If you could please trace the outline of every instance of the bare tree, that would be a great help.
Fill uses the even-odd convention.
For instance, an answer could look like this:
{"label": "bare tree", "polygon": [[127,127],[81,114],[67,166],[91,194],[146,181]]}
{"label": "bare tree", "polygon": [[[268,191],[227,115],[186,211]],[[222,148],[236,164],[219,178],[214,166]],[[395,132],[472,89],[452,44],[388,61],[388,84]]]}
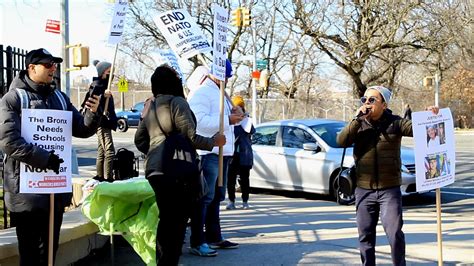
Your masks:
{"label": "bare tree", "polygon": [[443,5],[441,1],[323,1],[316,1],[309,3],[299,0],[293,0],[295,23],[305,35],[310,36],[319,49],[325,53],[334,63],[345,71],[352,78],[357,94],[362,95],[366,89],[367,84],[376,82],[393,85],[398,71],[407,62],[424,62],[435,55],[439,56],[441,47],[448,47],[452,42],[452,35],[443,33],[444,26],[436,12],[447,8],[450,12],[461,9],[460,5]]}

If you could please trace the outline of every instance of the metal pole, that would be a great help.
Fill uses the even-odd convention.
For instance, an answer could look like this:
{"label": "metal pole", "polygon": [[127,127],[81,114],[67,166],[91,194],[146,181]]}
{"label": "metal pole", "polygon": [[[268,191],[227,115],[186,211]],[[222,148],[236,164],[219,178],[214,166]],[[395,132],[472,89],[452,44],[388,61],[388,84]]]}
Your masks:
{"label": "metal pole", "polygon": [[438,73],[436,73],[435,76],[435,106],[439,106],[439,90],[440,77]]}
{"label": "metal pole", "polygon": [[[257,123],[257,91],[256,87],[257,79],[253,77],[253,73],[252,75],[252,116],[253,124],[256,125]],[[252,36],[253,42],[253,69],[252,73],[256,72],[257,71],[256,58],[257,58],[256,51],[256,34],[255,23],[251,23]],[[250,8],[250,3],[248,6],[249,10]]]}
{"label": "metal pole", "polygon": [[63,59],[63,67],[61,67],[61,90],[66,93],[67,96],[70,97],[70,93],[69,82],[70,76],[67,70],[69,66],[69,55],[67,46],[69,43],[69,11],[68,13],[69,5],[69,0],[61,0],[61,24],[62,28],[61,35],[62,39],[61,48],[61,56]]}

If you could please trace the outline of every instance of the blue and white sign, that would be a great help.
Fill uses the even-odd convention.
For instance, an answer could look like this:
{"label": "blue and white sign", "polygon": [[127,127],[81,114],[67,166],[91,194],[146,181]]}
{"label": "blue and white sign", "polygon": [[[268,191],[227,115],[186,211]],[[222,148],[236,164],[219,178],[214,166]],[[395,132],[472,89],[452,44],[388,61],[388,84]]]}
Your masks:
{"label": "blue and white sign", "polygon": [[209,43],[194,20],[185,9],[177,9],[161,13],[153,19],[154,20],[160,31],[165,38],[171,48],[179,58],[184,59],[194,56],[200,53],[206,53],[211,51],[212,49]]}
{"label": "blue and white sign", "polygon": [[452,115],[449,108],[444,108],[436,115],[430,111],[416,112],[412,115],[413,118],[412,123],[415,146],[416,187],[416,191],[424,191],[439,188],[451,184],[455,181],[455,153],[454,130]]}
{"label": "blue and white sign", "polygon": [[114,7],[114,11],[110,30],[109,34],[108,43],[111,44],[115,44],[119,43],[122,39],[123,32],[125,23],[125,17],[128,10],[128,0],[117,0]]}
{"label": "blue and white sign", "polygon": [[227,51],[227,42],[226,38],[228,29],[228,21],[229,17],[228,14],[228,10],[214,3],[213,5],[214,17],[213,55],[213,59],[212,72],[213,76],[222,81],[225,80]]}

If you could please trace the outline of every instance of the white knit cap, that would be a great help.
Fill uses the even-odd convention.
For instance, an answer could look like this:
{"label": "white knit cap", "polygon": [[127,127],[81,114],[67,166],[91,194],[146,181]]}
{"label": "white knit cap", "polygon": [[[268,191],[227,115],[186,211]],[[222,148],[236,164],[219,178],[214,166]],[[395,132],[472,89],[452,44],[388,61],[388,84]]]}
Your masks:
{"label": "white knit cap", "polygon": [[375,90],[379,92],[382,96],[385,102],[388,104],[391,98],[392,93],[391,90],[385,87],[381,86],[373,86],[366,89],[369,90]]}

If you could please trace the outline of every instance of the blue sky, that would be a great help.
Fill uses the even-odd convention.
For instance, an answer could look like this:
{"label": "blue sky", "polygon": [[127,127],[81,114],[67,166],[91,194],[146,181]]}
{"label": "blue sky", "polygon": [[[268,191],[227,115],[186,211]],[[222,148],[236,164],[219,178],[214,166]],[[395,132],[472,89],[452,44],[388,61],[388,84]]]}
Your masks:
{"label": "blue sky", "polygon": [[[61,0],[0,0],[0,44],[13,46],[19,48],[29,50],[41,47],[45,48],[51,52],[54,56],[60,56],[61,38],[60,34],[45,32],[45,27],[47,19],[60,20]],[[114,46],[108,45],[107,40],[112,18],[112,11],[114,4],[106,0],[69,0],[69,36],[70,44],[75,44],[79,43],[90,47],[90,62],[95,59],[113,61]],[[83,75],[90,77],[96,74],[94,67],[91,66],[79,71],[72,71],[71,76]]]}

